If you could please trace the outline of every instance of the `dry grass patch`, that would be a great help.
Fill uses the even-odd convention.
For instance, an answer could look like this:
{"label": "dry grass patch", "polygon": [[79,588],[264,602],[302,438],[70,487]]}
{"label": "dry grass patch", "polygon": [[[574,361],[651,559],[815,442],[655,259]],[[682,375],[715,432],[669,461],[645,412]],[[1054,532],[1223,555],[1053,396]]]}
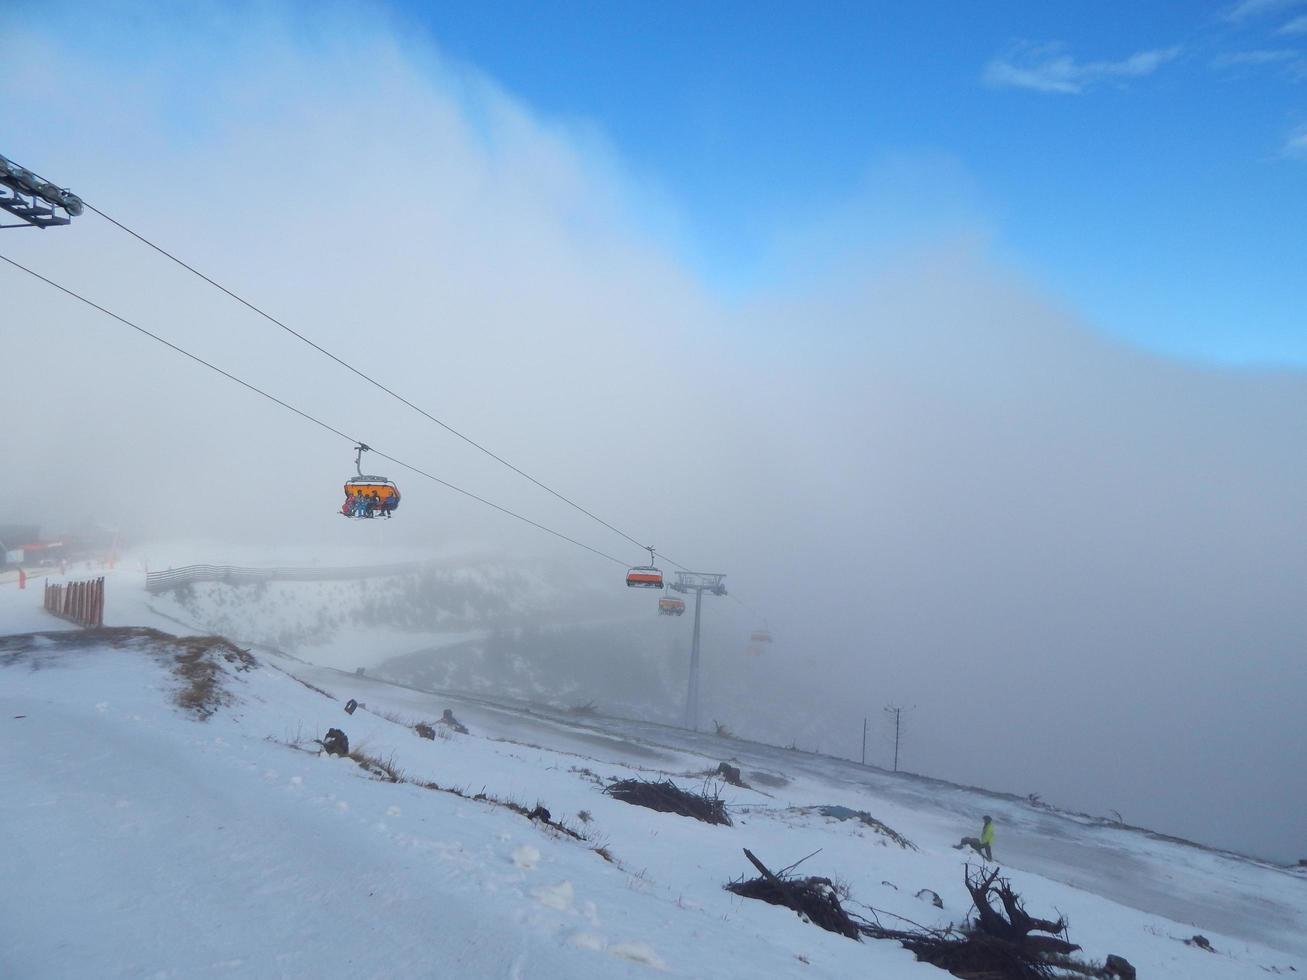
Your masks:
{"label": "dry grass patch", "polygon": [[182,688],[173,696],[176,703],[202,720],[207,719],[221,706],[232,703],[234,696],[224,688],[224,677],[231,669],[241,673],[259,665],[250,653],[221,636],[198,636],[178,637],[149,627],[99,627],[90,629],[41,632],[0,637],[0,663],[7,664],[27,655],[46,652],[54,654],[107,646],[114,649],[135,649],[152,654],[170,666],[172,674],[182,682]]}
{"label": "dry grass patch", "polygon": [[865,811],[856,810],[840,805],[821,805],[797,808],[798,812],[815,813],[840,821],[852,821],[888,839],[902,848],[914,851],[919,850],[914,843]]}
{"label": "dry grass patch", "polygon": [[385,758],[367,753],[361,749],[357,748],[348,753],[347,757],[352,760],[371,776],[379,780],[392,783],[404,783],[408,781],[403,770],[396,765],[393,753]]}
{"label": "dry grass patch", "polygon": [[693,818],[709,824],[732,826],[732,822],[725,809],[725,804],[718,793],[717,788],[706,785],[700,793],[694,793],[681,789],[669,780],[659,782],[636,779],[625,779],[613,783],[604,789],[604,793],[624,802],[645,807],[656,811],[672,813]]}
{"label": "dry grass patch", "polygon": [[167,645],[182,648],[174,656],[173,674],[182,680],[184,685],[174,696],[178,705],[194,713],[202,720],[209,718],[219,707],[232,702],[233,696],[223,687],[224,663],[231,665],[238,671],[247,671],[258,664],[250,652],[237,647],[224,637],[214,636],[169,638]]}

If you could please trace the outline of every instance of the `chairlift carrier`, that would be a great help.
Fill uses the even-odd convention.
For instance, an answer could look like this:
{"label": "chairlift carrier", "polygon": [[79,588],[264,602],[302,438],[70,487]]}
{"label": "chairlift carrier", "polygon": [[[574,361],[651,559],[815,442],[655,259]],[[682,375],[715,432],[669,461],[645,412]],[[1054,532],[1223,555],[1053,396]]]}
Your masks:
{"label": "chairlift carrier", "polygon": [[662,589],[665,585],[662,571],[654,565],[655,559],[654,547],[646,546],[646,550],[650,551],[650,564],[645,566],[638,566],[630,568],[626,576],[626,583],[628,587],[637,588],[653,588]]}
{"label": "chairlift carrier", "polygon": [[[369,498],[376,494],[378,508],[383,511],[394,511],[398,507],[400,500],[400,493],[396,484],[383,476],[363,474],[361,470],[361,457],[363,452],[371,450],[366,444],[358,444],[356,448],[356,468],[357,476],[346,481],[343,487],[347,503],[360,493]],[[345,517],[358,518],[364,516],[351,511],[341,510]]]}
{"label": "chairlift carrier", "polygon": [[684,614],[686,607],[683,599],[664,596],[658,600],[658,613],[661,615],[672,615],[679,616]]}

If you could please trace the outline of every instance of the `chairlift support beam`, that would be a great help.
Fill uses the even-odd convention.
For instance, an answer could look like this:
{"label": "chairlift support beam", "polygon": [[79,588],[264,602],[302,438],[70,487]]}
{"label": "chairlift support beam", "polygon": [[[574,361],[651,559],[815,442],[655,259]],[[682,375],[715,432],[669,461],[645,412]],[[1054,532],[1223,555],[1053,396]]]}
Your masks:
{"label": "chairlift support beam", "polygon": [[693,731],[698,731],[701,617],[701,603],[704,592],[718,596],[725,596],[724,573],[709,573],[678,571],[674,582],[668,586],[671,590],[684,594],[695,593],[695,608],[691,654],[685,713],[685,727]]}
{"label": "chairlift support beam", "polygon": [[42,229],[69,224],[72,218],[83,213],[84,205],[80,198],[69,191],[54,184],[0,155],[0,209],[22,220],[22,224],[0,224],[0,228],[36,227]]}

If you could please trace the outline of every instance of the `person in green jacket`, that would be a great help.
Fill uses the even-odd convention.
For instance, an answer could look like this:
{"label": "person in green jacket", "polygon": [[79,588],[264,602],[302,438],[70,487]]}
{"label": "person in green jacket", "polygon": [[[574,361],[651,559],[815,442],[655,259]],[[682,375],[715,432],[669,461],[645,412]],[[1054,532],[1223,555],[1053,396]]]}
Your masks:
{"label": "person in green jacket", "polygon": [[958,845],[954,845],[954,849],[961,849],[969,846],[988,860],[993,861],[992,846],[994,839],[994,825],[991,817],[986,815],[983,819],[982,829],[979,838],[973,837],[963,837]]}

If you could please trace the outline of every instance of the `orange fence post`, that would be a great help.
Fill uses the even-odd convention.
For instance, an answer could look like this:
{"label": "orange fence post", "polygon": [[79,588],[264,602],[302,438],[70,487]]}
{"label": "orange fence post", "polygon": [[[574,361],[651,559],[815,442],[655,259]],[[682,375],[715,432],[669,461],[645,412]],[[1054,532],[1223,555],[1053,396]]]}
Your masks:
{"label": "orange fence post", "polygon": [[52,614],[87,627],[103,626],[105,579],[101,577],[91,581],[58,584],[45,583],[43,607]]}

